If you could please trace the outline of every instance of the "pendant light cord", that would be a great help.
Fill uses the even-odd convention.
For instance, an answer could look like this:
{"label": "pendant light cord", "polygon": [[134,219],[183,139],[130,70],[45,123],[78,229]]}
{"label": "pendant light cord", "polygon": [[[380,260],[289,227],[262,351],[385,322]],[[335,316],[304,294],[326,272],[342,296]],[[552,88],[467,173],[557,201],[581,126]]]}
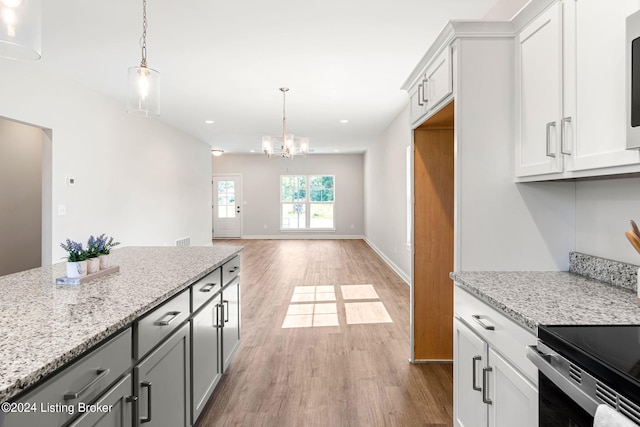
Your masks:
{"label": "pendant light cord", "polygon": [[146,37],[147,25],[146,4],[146,0],[143,0],[143,26],[142,39],[141,48],[142,54],[141,67],[147,68],[146,57]]}

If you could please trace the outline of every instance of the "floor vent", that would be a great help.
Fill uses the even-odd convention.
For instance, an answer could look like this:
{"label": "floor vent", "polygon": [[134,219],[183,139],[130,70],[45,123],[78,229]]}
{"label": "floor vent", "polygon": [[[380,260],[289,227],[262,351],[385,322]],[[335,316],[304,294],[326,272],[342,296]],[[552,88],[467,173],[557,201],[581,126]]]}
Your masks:
{"label": "floor vent", "polygon": [[186,237],[181,239],[176,240],[176,246],[181,247],[186,247],[190,246],[190,237]]}

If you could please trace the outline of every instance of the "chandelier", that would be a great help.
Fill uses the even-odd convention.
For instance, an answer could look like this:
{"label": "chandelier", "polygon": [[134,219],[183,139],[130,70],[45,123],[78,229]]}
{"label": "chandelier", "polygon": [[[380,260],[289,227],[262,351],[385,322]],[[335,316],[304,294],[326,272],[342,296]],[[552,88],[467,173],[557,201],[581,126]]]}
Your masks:
{"label": "chandelier", "polygon": [[157,116],[160,114],[159,93],[159,85],[160,75],[158,71],[147,67],[146,56],[146,41],[147,23],[146,0],[143,0],[143,30],[141,40],[141,47],[142,59],[139,67],[132,67],[128,69],[128,89],[127,112],[144,116]]}
{"label": "chandelier", "polygon": [[286,92],[290,89],[283,87],[278,89],[283,93],[283,105],[282,136],[262,136],[262,149],[265,155],[270,158],[274,153],[280,155],[281,157],[293,159],[294,155],[301,155],[305,156],[309,151],[309,142],[308,138],[295,138],[293,134],[287,134],[286,129]]}

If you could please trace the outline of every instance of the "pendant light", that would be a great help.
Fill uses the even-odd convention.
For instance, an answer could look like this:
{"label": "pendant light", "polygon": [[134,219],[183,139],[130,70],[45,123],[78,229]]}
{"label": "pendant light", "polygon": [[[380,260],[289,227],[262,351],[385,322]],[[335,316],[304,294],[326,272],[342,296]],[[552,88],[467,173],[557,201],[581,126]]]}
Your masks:
{"label": "pendant light", "polygon": [[41,0],[0,0],[0,57],[11,59],[26,60],[37,60],[41,58]]}
{"label": "pendant light", "polygon": [[[286,92],[290,90],[286,87],[278,88],[283,94],[283,109],[282,132],[282,136],[262,136],[262,149],[265,155],[269,158],[275,153],[285,158],[293,158],[296,154],[305,156],[309,151],[309,138],[295,138],[293,134],[287,134],[286,121]],[[281,146],[278,149],[275,145],[275,143]]]}
{"label": "pendant light", "polygon": [[143,29],[141,41],[141,47],[142,59],[139,67],[132,67],[128,69],[128,90],[127,111],[130,113],[145,116],[157,116],[160,114],[159,93],[159,85],[160,75],[158,71],[147,67],[146,56],[147,56],[146,43],[147,22],[146,5],[146,0],[143,0]]}

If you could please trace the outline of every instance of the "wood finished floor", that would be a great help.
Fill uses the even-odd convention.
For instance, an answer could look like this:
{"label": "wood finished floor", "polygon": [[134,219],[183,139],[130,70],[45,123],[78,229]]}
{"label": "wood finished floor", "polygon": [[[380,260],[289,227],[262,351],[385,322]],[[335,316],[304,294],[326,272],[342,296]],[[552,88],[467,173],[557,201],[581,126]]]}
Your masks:
{"label": "wood finished floor", "polygon": [[[331,426],[400,426],[452,426],[452,365],[409,364],[409,287],[377,255],[363,240],[215,240],[213,245],[228,244],[244,246],[241,275],[242,311],[242,329],[241,344],[227,374],[222,379],[199,421],[198,427],[219,426],[280,426]],[[296,328],[282,328],[296,286],[320,286],[335,285],[339,326]],[[380,300],[386,309],[394,323],[347,325],[340,285],[352,285],[372,284]]]}

